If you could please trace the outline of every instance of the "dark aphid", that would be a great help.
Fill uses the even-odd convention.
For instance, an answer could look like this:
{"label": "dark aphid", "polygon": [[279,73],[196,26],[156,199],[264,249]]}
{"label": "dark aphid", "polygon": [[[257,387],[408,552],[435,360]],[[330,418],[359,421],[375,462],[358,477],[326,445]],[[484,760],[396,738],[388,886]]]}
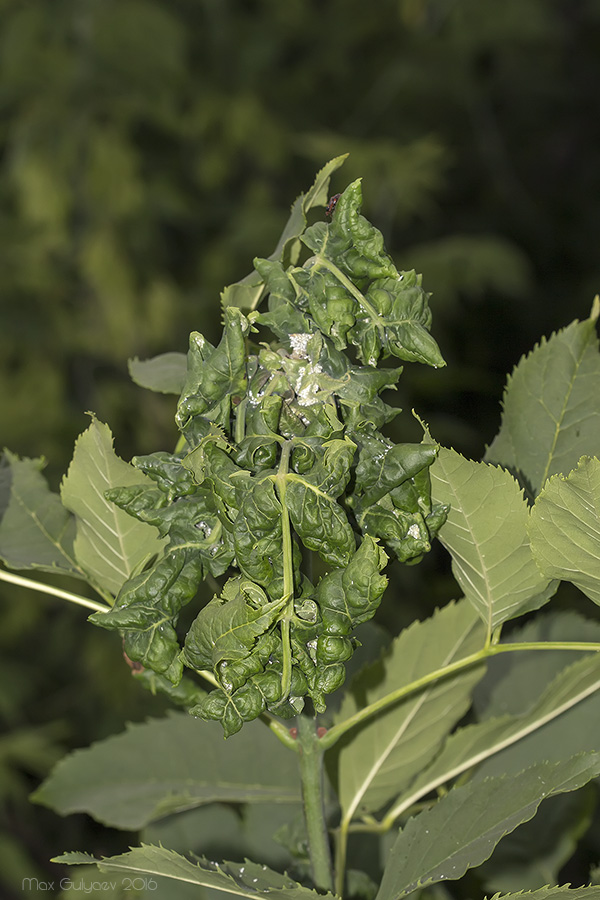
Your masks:
{"label": "dark aphid", "polygon": [[341,195],[339,193],[332,196],[329,201],[327,205],[325,210],[326,216],[331,217],[336,207],[338,201]]}

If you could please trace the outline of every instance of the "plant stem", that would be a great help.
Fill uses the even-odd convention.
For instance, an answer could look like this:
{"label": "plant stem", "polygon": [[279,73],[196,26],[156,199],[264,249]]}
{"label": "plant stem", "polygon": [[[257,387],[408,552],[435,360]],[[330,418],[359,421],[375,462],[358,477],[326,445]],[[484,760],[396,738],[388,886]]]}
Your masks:
{"label": "plant stem", "polygon": [[336,835],[335,883],[335,891],[337,895],[341,897],[343,893],[345,878],[346,856],[349,826],[347,821],[342,821]]}
{"label": "plant stem", "polygon": [[428,673],[422,677],[389,693],[328,730],[320,741],[322,749],[326,750],[333,746],[347,731],[407,696],[438,680],[483,662],[490,657],[507,652],[537,650],[561,650],[585,652],[600,652],[600,643],[572,642],[552,641],[554,642],[531,642],[496,644],[488,645],[476,652],[462,659]]}
{"label": "plant stem", "polygon": [[329,837],[325,816],[323,790],[323,750],[317,738],[315,720],[311,717],[302,715],[297,718],[298,738],[300,753],[300,769],[304,810],[308,838],[313,880],[317,890],[333,891],[334,887]]}
{"label": "plant stem", "polygon": [[88,608],[98,612],[108,612],[111,608],[107,605],[44,583],[8,572],[0,568],[0,579],[26,588],[51,595]]}
{"label": "plant stem", "polygon": [[282,684],[281,699],[285,700],[290,694],[292,662],[291,658],[292,654],[290,642],[290,624],[294,609],[294,578],[292,541],[289,514],[285,503],[286,481],[288,476],[289,462],[292,445],[292,441],[287,441],[283,444],[279,468],[275,481],[281,507],[281,516],[283,559],[283,592],[288,601],[285,612],[281,619],[281,627],[283,658],[282,663]]}

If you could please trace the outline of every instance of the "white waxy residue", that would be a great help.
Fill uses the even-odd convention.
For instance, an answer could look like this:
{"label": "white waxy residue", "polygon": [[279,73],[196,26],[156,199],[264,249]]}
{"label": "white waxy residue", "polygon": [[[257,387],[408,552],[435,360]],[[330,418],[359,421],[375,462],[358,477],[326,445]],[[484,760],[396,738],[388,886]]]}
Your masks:
{"label": "white waxy residue", "polygon": [[294,358],[307,358],[307,346],[309,339],[313,336],[309,333],[294,333],[290,335],[290,343],[292,350],[292,354]]}
{"label": "white waxy residue", "polygon": [[319,386],[312,376],[322,373],[322,367],[318,364],[311,367],[302,367],[295,387],[298,403],[302,406],[309,406],[319,402],[318,392]]}
{"label": "white waxy residue", "polygon": [[408,536],[413,537],[411,538],[418,539],[420,536],[420,532],[419,528],[417,524],[414,524],[409,527],[408,532]]}

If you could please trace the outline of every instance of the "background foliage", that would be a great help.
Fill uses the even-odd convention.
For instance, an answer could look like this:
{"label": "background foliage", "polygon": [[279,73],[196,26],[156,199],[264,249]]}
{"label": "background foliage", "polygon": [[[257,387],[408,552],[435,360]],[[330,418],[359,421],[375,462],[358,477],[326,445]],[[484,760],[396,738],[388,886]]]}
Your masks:
{"label": "background foliage", "polygon": [[[122,457],[172,446],[172,402],[129,383],[125,360],[185,348],[191,328],[216,338],[218,292],[250,270],[252,257],[271,253],[289,205],[327,158],[349,151],[342,182],[364,176],[365,212],[381,229],[398,266],[416,267],[433,293],[434,331],[449,366],[443,373],[406,371],[398,403],[418,409],[437,439],[479,459],[499,427],[499,401],[505,374],[539,336],[587,314],[600,280],[595,222],[600,178],[595,137],[598,108],[600,2],[593,0],[386,0],[368,6],[353,0],[99,0],[0,0],[0,418],[3,444],[26,456],[47,455],[54,480],[67,466],[75,436],[87,426],[86,408],[111,423]],[[49,857],[74,843],[66,831],[76,826],[26,805],[25,796],[66,746],[80,746],[148,713],[151,701],[133,688],[115,640],[47,601],[3,589],[1,718],[8,733],[0,741],[0,791],[7,802],[0,845],[0,868],[6,892],[19,890],[22,876],[42,872]],[[416,603],[446,599],[446,583],[433,561],[399,575],[396,587],[410,597],[401,612],[383,609],[384,620],[393,632],[413,616]]]}

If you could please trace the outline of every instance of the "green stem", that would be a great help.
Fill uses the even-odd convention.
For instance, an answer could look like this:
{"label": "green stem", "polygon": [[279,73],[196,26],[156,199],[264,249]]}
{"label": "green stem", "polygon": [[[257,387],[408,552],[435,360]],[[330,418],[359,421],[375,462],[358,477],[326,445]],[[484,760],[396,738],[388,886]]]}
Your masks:
{"label": "green stem", "polygon": [[293,552],[291,530],[289,515],[285,502],[286,487],[289,465],[289,460],[292,447],[291,441],[286,441],[282,448],[281,460],[275,482],[281,506],[282,544],[283,554],[283,595],[289,600],[281,620],[282,648],[283,652],[282,667],[282,687],[281,700],[285,700],[289,696],[291,684],[292,656],[290,640],[290,625],[293,612],[294,579],[293,562]]}
{"label": "green stem", "polygon": [[314,885],[318,890],[333,891],[334,887],[329,837],[325,816],[323,789],[323,749],[320,747],[316,732],[316,724],[313,718],[302,715],[297,718],[300,768],[303,802]]}
{"label": "green stem", "polygon": [[349,827],[348,821],[342,821],[337,831],[336,836],[335,871],[335,892],[339,897],[343,897],[343,892],[345,880],[346,860],[346,856]]}
{"label": "green stem", "polygon": [[378,312],[369,302],[353,283],[337,266],[324,256],[318,255],[317,258],[320,264],[331,272],[353,297],[371,318],[376,327],[382,332],[385,328],[385,324]]}
{"label": "green stem", "polygon": [[26,588],[51,595],[88,608],[98,612],[109,612],[110,606],[98,602],[44,583],[8,572],[4,570],[0,569],[0,579]]}
{"label": "green stem", "polygon": [[600,652],[600,643],[572,642],[556,642],[531,642],[499,644],[486,646],[481,650],[453,663],[433,671],[409,684],[403,686],[358,711],[352,716],[329,729],[320,740],[323,749],[329,749],[347,732],[361,723],[404,698],[436,681],[480,663],[491,657],[501,653],[530,650],[561,650],[587,652]]}

